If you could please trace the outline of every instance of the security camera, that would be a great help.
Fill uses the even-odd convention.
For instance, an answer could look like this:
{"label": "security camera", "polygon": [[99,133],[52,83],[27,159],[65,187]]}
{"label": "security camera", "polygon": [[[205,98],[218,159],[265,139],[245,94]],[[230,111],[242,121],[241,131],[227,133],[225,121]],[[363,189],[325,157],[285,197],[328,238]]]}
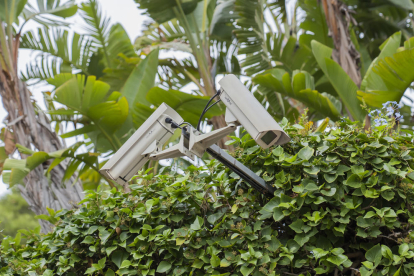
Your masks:
{"label": "security camera", "polygon": [[241,124],[256,142],[260,146],[265,150],[273,145],[281,145],[290,141],[290,138],[260,103],[235,75],[229,74],[219,81],[221,88],[220,100],[227,106],[225,119],[227,124],[233,123],[237,123]]}
{"label": "security camera", "polygon": [[115,181],[119,184],[124,184],[130,180],[146,163],[150,158],[153,153],[158,152],[161,147],[170,139],[179,124],[183,123],[183,119],[177,112],[163,102],[151,115],[112,157],[102,168],[100,171],[103,175],[110,179]]}

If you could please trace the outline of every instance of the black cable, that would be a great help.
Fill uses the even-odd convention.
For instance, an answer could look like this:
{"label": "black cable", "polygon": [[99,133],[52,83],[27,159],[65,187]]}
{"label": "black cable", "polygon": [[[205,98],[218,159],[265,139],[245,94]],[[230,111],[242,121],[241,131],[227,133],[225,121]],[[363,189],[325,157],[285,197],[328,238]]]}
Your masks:
{"label": "black cable", "polygon": [[205,113],[207,113],[209,109],[210,109],[215,105],[220,102],[221,102],[221,99],[218,100],[212,104],[206,109]]}
{"label": "black cable", "polygon": [[210,99],[206,105],[203,111],[204,112],[202,112],[197,125],[197,130],[200,131],[200,125],[203,117],[209,108],[209,106],[212,100],[216,97],[221,93],[219,89],[216,94],[211,98]]}
{"label": "black cable", "polygon": [[171,126],[173,129],[178,128],[182,129],[181,127],[170,118],[166,118],[165,121],[166,123],[171,124]]}
{"label": "black cable", "polygon": [[184,122],[179,125],[181,126],[185,124],[191,126],[193,129],[194,127],[188,122]]}

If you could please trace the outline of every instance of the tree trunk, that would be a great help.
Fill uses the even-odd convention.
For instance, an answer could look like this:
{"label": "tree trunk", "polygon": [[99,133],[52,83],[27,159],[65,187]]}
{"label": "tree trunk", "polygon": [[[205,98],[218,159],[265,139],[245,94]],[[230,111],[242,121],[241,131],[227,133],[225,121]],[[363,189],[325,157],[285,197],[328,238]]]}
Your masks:
{"label": "tree trunk", "polygon": [[[31,99],[31,94],[24,83],[18,79],[11,76],[4,69],[0,73],[0,93],[4,107],[8,113],[6,120],[6,127],[7,137],[14,138],[5,141],[7,149],[13,149],[8,152],[10,156],[14,151],[14,143],[20,144],[28,148],[40,151],[51,152],[63,149],[61,142],[55,132],[51,130],[50,123],[47,117],[41,110],[35,109],[34,104]],[[43,165],[39,166],[29,173],[27,177],[24,179],[25,185],[19,185],[20,192],[36,215],[48,214],[46,207],[56,210],[64,208],[69,209],[73,208],[84,197],[81,184],[77,179],[77,175],[73,175],[68,183],[62,183],[62,178],[66,170],[66,166],[63,162],[50,172],[50,179],[45,175]],[[39,220],[43,234],[52,230],[53,225],[44,220]],[[20,153],[21,158],[26,158],[26,155]],[[15,70],[15,76],[18,76]]]}
{"label": "tree trunk", "polygon": [[361,82],[360,65],[359,67],[360,59],[360,55],[352,41],[349,31],[349,27],[351,22],[355,25],[357,24],[351,15],[346,5],[337,0],[322,0],[322,2],[329,30],[334,42],[335,48],[333,52],[333,58],[344,70],[348,74],[358,87],[360,86]]}

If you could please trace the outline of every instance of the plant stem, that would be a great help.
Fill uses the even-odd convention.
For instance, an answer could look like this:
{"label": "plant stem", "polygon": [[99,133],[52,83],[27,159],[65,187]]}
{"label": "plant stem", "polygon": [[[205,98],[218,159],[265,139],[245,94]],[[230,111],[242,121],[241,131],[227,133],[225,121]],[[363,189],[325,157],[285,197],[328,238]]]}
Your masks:
{"label": "plant stem", "polygon": [[[112,138],[99,124],[95,122],[95,124],[98,128],[104,135],[110,143],[114,150],[115,151],[116,151],[121,147],[116,144],[115,144],[113,139]],[[120,144],[120,143],[118,140],[117,142]]]}
{"label": "plant stem", "polygon": [[0,46],[2,50],[3,57],[7,67],[2,69],[5,70],[9,72],[9,73],[14,71],[13,67],[12,58],[9,51],[3,22],[0,18]]}
{"label": "plant stem", "polygon": [[204,82],[206,89],[207,96],[214,93],[213,87],[211,87],[211,83],[209,73],[206,68],[207,68],[207,62],[205,62],[205,58],[204,54],[203,49],[200,44],[201,49],[196,46],[198,46],[191,32],[191,28],[184,12],[181,5],[180,0],[176,0],[178,8],[174,8],[176,15],[185,31],[187,37],[190,43],[193,53],[198,64],[198,69]]}

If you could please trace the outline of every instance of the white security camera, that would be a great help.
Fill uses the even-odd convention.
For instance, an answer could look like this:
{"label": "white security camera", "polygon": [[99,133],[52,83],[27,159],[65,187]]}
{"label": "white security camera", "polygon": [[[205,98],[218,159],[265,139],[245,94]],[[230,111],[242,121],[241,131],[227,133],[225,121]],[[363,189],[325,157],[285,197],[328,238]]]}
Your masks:
{"label": "white security camera", "polygon": [[145,164],[150,158],[151,154],[158,152],[161,147],[170,139],[176,129],[176,124],[180,124],[183,123],[183,119],[177,112],[163,102],[152,114],[112,157],[102,168],[100,171],[103,175],[110,179],[115,181],[119,184],[124,184],[130,180]]}
{"label": "white security camera", "polygon": [[219,81],[222,91],[220,95],[220,99],[227,107],[225,120],[228,124],[233,123],[237,123],[241,124],[255,141],[259,145],[265,150],[273,145],[281,145],[290,141],[290,138],[267,111],[262,105],[235,75],[229,74]]}

